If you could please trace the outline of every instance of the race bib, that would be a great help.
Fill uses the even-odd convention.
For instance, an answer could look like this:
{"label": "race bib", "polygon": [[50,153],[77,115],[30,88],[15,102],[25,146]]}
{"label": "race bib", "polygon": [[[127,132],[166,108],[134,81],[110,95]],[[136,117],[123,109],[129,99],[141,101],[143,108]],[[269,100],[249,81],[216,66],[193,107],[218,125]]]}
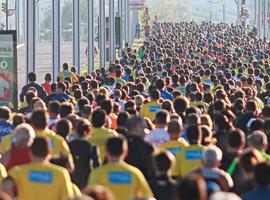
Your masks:
{"label": "race bib", "polygon": [[64,72],[64,74],[63,72],[64,76],[69,77],[70,76],[70,72]]}
{"label": "race bib", "polygon": [[28,177],[28,178],[30,182],[39,183],[43,183],[47,184],[52,183],[52,178],[53,176],[51,172],[47,171],[30,171]]}
{"label": "race bib", "polygon": [[181,88],[178,90],[182,93],[186,93],[186,88]]}
{"label": "race bib", "polygon": [[156,112],[160,110],[162,108],[159,106],[150,106],[149,111],[152,112]]}
{"label": "race bib", "polygon": [[131,184],[132,178],[131,173],[129,172],[109,172],[109,182],[112,184]]}
{"label": "race bib", "polygon": [[191,151],[186,151],[185,155],[185,159],[188,160],[198,160],[202,158],[202,150],[189,150]]}
{"label": "race bib", "polygon": [[205,80],[204,83],[207,84],[212,85],[213,84],[211,80]]}

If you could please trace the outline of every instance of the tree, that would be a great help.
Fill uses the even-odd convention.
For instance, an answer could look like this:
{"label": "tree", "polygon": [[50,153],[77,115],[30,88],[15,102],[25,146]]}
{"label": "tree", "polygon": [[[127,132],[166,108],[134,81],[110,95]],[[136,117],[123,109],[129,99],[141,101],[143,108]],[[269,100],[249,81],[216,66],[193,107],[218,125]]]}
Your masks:
{"label": "tree", "polygon": [[156,1],[150,1],[150,9],[151,15],[155,15],[158,16],[159,21],[179,22],[180,21],[188,21],[191,19],[192,19],[191,7],[183,2],[183,0],[159,0],[159,2],[157,4]]}

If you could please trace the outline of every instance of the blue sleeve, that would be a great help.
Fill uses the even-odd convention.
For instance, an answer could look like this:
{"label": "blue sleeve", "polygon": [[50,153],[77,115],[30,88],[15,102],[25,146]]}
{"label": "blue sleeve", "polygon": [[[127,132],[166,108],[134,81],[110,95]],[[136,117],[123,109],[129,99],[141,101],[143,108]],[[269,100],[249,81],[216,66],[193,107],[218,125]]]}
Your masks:
{"label": "blue sleeve", "polygon": [[24,97],[28,89],[25,85],[22,89],[20,96],[20,101],[23,102],[24,101]]}
{"label": "blue sleeve", "polygon": [[173,100],[173,96],[170,92],[170,100]]}
{"label": "blue sleeve", "polygon": [[48,95],[45,89],[41,86],[42,87],[42,91],[41,96],[43,100],[48,96]]}

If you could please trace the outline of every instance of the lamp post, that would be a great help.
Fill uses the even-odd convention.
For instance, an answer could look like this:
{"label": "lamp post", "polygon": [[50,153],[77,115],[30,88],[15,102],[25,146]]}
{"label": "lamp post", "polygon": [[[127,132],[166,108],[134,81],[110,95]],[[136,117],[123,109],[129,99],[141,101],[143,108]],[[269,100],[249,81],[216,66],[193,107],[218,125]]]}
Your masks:
{"label": "lamp post", "polygon": [[109,39],[110,37],[109,42],[109,60],[112,61],[115,59],[115,9],[114,0],[110,0],[109,3]]}
{"label": "lamp post", "polygon": [[100,52],[99,50],[100,56],[100,67],[103,68],[105,67],[106,63],[106,55],[105,38],[105,19],[106,21],[105,14],[105,0],[100,0],[99,3],[99,44]]}

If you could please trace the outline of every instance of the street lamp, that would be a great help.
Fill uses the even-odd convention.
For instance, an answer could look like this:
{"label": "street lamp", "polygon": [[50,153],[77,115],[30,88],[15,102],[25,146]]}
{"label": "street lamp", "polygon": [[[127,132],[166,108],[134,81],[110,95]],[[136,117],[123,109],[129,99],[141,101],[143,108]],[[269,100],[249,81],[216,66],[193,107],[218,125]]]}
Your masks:
{"label": "street lamp", "polygon": [[8,23],[9,25],[8,21],[8,17],[14,15],[16,11],[14,10],[16,9],[9,9],[8,6],[8,0],[6,0],[6,1],[5,3],[1,3],[1,11],[5,13],[6,21],[6,30],[8,30]]}

